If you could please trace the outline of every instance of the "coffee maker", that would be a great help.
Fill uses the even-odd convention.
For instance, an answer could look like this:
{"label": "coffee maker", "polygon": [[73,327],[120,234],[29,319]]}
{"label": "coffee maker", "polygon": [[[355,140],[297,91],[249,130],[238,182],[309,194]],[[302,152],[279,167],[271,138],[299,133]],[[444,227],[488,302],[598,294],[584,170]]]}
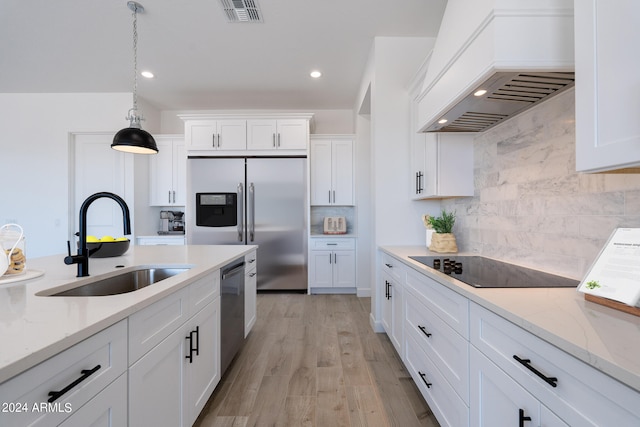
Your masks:
{"label": "coffee maker", "polygon": [[160,230],[157,234],[184,234],[184,212],[180,211],[160,211]]}

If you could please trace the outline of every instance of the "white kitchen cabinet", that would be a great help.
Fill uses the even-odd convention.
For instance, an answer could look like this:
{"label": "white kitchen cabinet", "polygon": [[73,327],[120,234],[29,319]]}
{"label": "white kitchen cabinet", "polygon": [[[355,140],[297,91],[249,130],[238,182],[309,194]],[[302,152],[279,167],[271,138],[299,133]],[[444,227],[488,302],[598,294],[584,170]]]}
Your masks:
{"label": "white kitchen cabinet", "polygon": [[59,427],[112,427],[127,426],[127,412],[128,407],[127,398],[127,374],[125,373],[99,393],[86,404],[78,409],[74,409],[72,415],[63,422]]}
{"label": "white kitchen cabinet", "polygon": [[310,244],[308,274],[308,282],[312,293],[315,288],[356,288],[356,270],[355,239],[351,238],[340,238],[320,239],[312,238]]}
{"label": "white kitchen cabinet", "polygon": [[382,302],[382,324],[397,352],[403,359],[404,352],[403,329],[404,321],[403,317],[404,293],[402,284],[384,272],[382,276],[384,295]]}
{"label": "white kitchen cabinet", "polygon": [[474,136],[470,134],[424,133],[414,135],[411,167],[412,199],[417,200],[435,198],[440,198],[473,196],[474,192],[473,140]]}
{"label": "white kitchen cabinet", "polygon": [[[127,321],[123,320],[92,336],[0,385],[0,402],[25,404],[27,409],[23,411],[0,411],[0,426],[50,426],[59,424],[92,399],[98,399],[94,404],[101,406],[110,405],[105,396],[99,397],[99,393],[126,371],[127,363]],[[49,403],[60,409],[38,411],[32,406]],[[120,406],[116,411],[128,410]]]}
{"label": "white kitchen cabinet", "polygon": [[156,425],[191,426],[204,406],[220,379],[220,289],[219,272],[217,271],[173,294],[130,316],[129,347],[129,425]]}
{"label": "white kitchen cabinet", "polygon": [[[473,419],[481,422],[491,408],[496,406],[525,405],[525,413],[532,417],[532,425],[547,425],[541,418],[539,424],[536,403],[530,403],[525,395],[516,391],[516,385],[540,404],[540,410],[548,418],[551,411],[559,420],[571,426],[602,426],[606,425],[631,427],[640,425],[640,395],[622,384],[499,316],[476,304],[470,305],[470,339],[473,349],[470,360],[471,370],[471,404]],[[485,422],[471,425],[499,426],[508,424]],[[505,397],[494,391],[494,387],[503,390]],[[507,379],[513,385],[506,389]],[[514,411],[506,411],[511,417]]]}
{"label": "white kitchen cabinet", "polygon": [[[547,408],[543,413],[540,402],[487,358],[476,349],[472,347],[470,364],[471,376],[471,388],[473,395],[473,401],[471,417],[471,425],[479,427],[503,427],[524,426],[569,427]],[[590,424],[582,424],[586,426]]]}
{"label": "white kitchen cabinet", "polygon": [[245,321],[244,336],[247,337],[257,319],[257,254],[255,250],[249,254],[245,256],[245,261],[246,265],[245,272]]}
{"label": "white kitchen cabinet", "polygon": [[246,120],[242,119],[202,119],[198,120],[185,120],[185,138],[187,150],[214,150],[219,151],[242,150],[246,150],[247,146],[247,135]]}
{"label": "white kitchen cabinet", "polygon": [[252,119],[247,121],[247,150],[306,150],[309,138],[309,121],[305,119]]}
{"label": "white kitchen cabinet", "polygon": [[640,8],[637,0],[583,0],[574,3],[576,80],[575,87],[576,141],[576,167],[577,171],[596,172],[640,167],[640,104],[637,90],[640,86],[640,56],[630,53],[634,42],[640,39],[640,27],[638,23]]}
{"label": "white kitchen cabinet", "polygon": [[149,156],[149,164],[150,176],[149,180],[150,190],[150,206],[184,206],[186,199],[186,153],[184,140],[182,137],[168,136],[156,136],[155,138],[159,151],[156,155]]}
{"label": "white kitchen cabinet", "polygon": [[312,136],[310,146],[310,171],[311,205],[320,206],[340,205],[347,206],[354,205],[354,149],[352,136]]}

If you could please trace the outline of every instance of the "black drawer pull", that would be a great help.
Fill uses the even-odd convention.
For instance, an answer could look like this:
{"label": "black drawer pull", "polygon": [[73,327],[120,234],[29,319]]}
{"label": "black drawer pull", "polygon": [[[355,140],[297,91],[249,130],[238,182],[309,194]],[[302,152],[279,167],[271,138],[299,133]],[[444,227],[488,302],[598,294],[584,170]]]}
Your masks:
{"label": "black drawer pull", "polygon": [[531,417],[525,417],[524,415],[524,411],[523,409],[519,409],[519,427],[524,427],[524,422],[527,421],[531,421]]}
{"label": "black drawer pull", "polygon": [[386,263],[385,262],[385,266],[387,266],[389,268],[393,268],[393,265]]}
{"label": "black drawer pull", "polygon": [[554,377],[547,377],[542,373],[532,366],[530,365],[531,359],[520,359],[517,355],[513,355],[513,358],[532,372],[542,379],[547,383],[553,387],[557,387],[558,378]]}
{"label": "black drawer pull", "polygon": [[422,380],[429,389],[432,385],[433,384],[426,381],[426,374],[422,372],[418,371],[419,374]]}
{"label": "black drawer pull", "polygon": [[191,331],[188,336],[185,337],[185,339],[189,340],[189,349],[188,354],[184,357],[190,362],[188,363],[193,363],[193,352],[198,350],[194,346],[194,339],[193,334],[197,331]]}
{"label": "black drawer pull", "polygon": [[426,327],[419,325],[418,324],[418,328],[428,337],[431,337],[432,335],[432,334],[427,332],[426,329]]}
{"label": "black drawer pull", "polygon": [[101,365],[96,365],[93,369],[89,370],[81,370],[81,376],[73,382],[65,387],[65,388],[59,391],[51,391],[47,394],[51,397],[48,400],[49,404],[53,402],[75,387],[101,368]]}

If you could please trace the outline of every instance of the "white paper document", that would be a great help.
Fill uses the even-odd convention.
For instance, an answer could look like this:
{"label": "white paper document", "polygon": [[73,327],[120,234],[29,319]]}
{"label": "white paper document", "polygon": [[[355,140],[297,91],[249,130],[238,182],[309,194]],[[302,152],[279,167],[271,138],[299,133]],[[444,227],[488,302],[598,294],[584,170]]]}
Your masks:
{"label": "white paper document", "polygon": [[639,306],[640,300],[640,228],[618,228],[612,234],[603,249],[578,287],[578,291],[621,302],[630,306]]}

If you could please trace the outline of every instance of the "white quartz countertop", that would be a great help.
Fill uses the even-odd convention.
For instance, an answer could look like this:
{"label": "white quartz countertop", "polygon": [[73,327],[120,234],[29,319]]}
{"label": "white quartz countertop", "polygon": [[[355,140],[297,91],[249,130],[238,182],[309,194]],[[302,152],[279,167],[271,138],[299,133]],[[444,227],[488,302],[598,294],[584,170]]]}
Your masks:
{"label": "white quartz countertop", "polygon": [[[64,265],[64,254],[27,260],[27,268],[31,271],[43,271],[44,275],[30,280],[4,284],[0,283],[0,383],[20,373],[109,326],[220,268],[229,262],[254,250],[258,246],[228,245],[178,245],[174,246],[132,246],[124,256],[109,258],[91,258],[89,262],[90,277],[76,278],[77,265]],[[95,280],[99,276],[107,277],[137,266],[186,266],[191,267],[188,271],[136,291],[119,295],[90,297],[56,297],[35,295],[51,288],[75,287],[83,283]]]}
{"label": "white quartz countertop", "polygon": [[456,254],[444,254],[430,253],[424,246],[386,246],[379,249],[401,260],[406,264],[474,302],[490,310],[579,359],[640,392],[640,317],[609,308],[584,300],[584,295],[573,288],[531,288],[507,289],[489,288],[477,289],[407,257],[420,256],[426,255],[455,258]]}

